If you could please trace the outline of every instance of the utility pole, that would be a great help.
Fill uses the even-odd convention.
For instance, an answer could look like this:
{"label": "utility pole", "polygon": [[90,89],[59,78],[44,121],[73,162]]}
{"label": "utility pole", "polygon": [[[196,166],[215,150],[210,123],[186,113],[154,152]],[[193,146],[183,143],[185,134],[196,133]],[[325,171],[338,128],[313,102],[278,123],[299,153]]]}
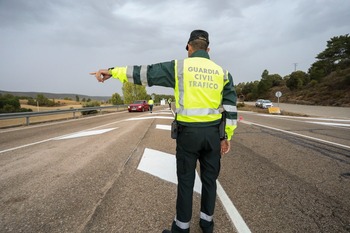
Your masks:
{"label": "utility pole", "polygon": [[293,63],[294,65],[294,71],[295,73],[298,63]]}

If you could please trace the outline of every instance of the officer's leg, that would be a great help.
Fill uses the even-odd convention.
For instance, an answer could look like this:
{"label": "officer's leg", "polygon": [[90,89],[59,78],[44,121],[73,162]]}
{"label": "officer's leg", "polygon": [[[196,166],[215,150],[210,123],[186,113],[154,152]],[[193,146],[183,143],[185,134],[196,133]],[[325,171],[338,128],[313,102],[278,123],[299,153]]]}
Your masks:
{"label": "officer's leg", "polygon": [[179,134],[177,140],[177,151],[176,155],[177,163],[177,176],[178,180],[177,193],[176,214],[176,218],[172,226],[172,232],[189,232],[190,221],[192,216],[193,187],[194,186],[195,174],[196,163],[198,154],[197,152],[200,144],[197,135],[195,128],[186,127]]}
{"label": "officer's leg", "polygon": [[213,232],[214,223],[213,219],[216,197],[216,181],[220,171],[220,162],[221,158],[220,151],[220,142],[219,135],[216,129],[211,129],[211,133],[207,134],[207,144],[205,152],[203,152],[199,158],[200,162],[200,167],[202,186],[201,206],[200,221],[200,225],[204,233],[209,233]]}

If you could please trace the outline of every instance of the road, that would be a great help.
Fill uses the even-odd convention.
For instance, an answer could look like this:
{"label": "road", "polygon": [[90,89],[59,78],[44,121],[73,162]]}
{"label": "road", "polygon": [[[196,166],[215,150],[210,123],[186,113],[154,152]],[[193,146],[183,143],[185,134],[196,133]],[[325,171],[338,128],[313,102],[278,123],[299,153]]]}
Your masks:
{"label": "road", "polygon": [[[304,105],[293,104],[279,103],[275,103],[274,101],[273,106],[278,107],[282,110],[280,111],[285,111],[289,112],[294,113],[304,114],[311,117],[325,117],[341,119],[350,119],[350,107],[342,107],[326,106]],[[255,102],[245,102],[246,104],[255,106]]]}
{"label": "road", "polygon": [[[120,112],[81,119],[9,129],[0,130],[0,232],[160,232],[165,228],[169,228],[175,213],[176,185],[174,180],[175,152],[175,141],[170,138],[169,126],[173,117],[172,113],[164,107],[157,107],[153,114]],[[218,182],[220,189],[215,216],[215,232],[350,232],[350,119],[280,117],[246,112],[239,112],[240,120],[232,142],[232,151],[223,157],[221,172]],[[191,232],[200,232],[198,224],[200,193],[195,193]]]}

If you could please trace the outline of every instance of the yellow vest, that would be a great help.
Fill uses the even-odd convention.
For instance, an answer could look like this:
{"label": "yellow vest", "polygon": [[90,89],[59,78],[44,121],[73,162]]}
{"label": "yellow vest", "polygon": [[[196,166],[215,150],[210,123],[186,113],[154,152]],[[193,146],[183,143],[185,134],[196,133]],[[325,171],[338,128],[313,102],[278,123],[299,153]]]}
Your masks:
{"label": "yellow vest", "polygon": [[175,60],[175,93],[177,120],[179,121],[191,123],[192,122],[212,122],[221,119],[221,115],[219,108],[222,103],[222,97],[224,85],[228,82],[227,71],[224,71],[222,67],[219,66],[209,59],[197,57],[190,58],[187,58],[183,60]]}

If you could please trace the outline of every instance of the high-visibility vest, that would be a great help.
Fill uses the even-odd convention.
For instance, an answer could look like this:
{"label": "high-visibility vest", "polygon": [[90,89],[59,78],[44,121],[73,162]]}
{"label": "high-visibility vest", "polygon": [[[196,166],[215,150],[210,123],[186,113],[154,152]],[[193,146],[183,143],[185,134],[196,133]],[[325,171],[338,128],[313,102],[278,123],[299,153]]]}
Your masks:
{"label": "high-visibility vest", "polygon": [[182,60],[175,60],[175,92],[176,106],[177,120],[181,122],[212,122],[221,119],[221,115],[219,108],[222,103],[222,97],[224,85],[228,82],[228,72],[218,65],[209,59],[198,57],[192,57]]}

